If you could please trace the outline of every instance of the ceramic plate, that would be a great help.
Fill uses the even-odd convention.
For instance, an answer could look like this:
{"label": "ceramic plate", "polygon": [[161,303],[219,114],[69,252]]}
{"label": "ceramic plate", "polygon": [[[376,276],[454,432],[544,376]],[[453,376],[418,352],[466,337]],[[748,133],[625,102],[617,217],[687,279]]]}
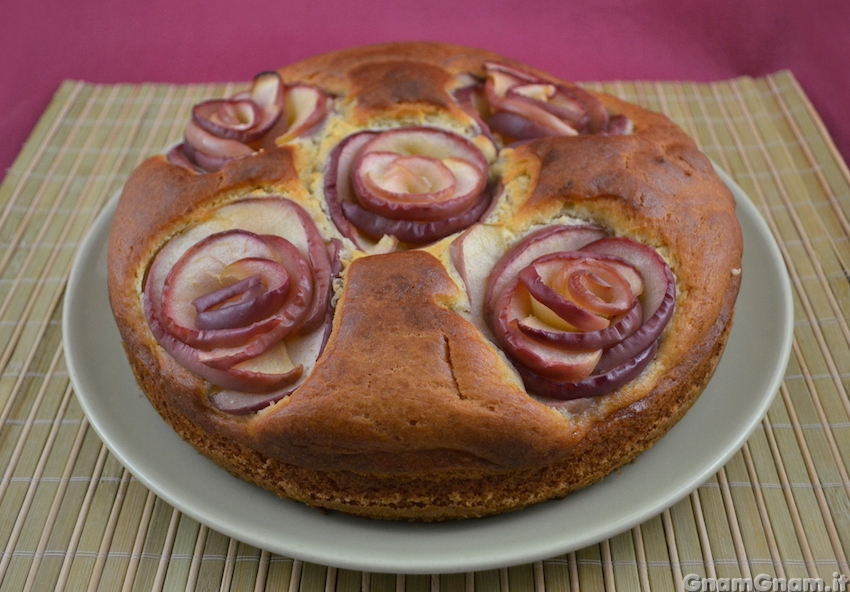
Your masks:
{"label": "ceramic plate", "polygon": [[498,517],[438,524],[413,524],[375,521],[319,511],[285,500],[231,476],[186,445],[156,413],[137,386],[124,354],[109,306],[106,283],[106,243],[115,206],[114,199],[97,220],[78,252],[67,288],[63,321],[66,356],[73,387],[90,422],[111,452],[146,486],[179,510],[218,531],[269,551],[313,563],[366,571],[400,573],[445,573],[488,569],[532,562],[585,547],[624,531],[662,512],[710,478],[744,443],[768,409],[782,379],[790,350],[793,321],[790,285],[778,248],[754,205],[727,176],[722,175],[736,195],[745,240],[744,277],[734,325],[724,355],[710,384],[689,413],[655,446],[631,464],[594,485],[564,498]]}

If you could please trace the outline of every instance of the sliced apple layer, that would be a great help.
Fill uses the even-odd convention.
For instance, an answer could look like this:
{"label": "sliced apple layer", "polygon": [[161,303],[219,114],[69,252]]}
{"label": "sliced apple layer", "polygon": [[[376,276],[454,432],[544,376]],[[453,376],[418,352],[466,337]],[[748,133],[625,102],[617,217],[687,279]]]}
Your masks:
{"label": "sliced apple layer", "polygon": [[426,127],[405,127],[382,132],[364,131],[347,136],[332,152],[325,178],[325,194],[332,220],[343,235],[350,239],[361,249],[387,235],[405,243],[420,245],[432,242],[464,229],[479,220],[490,204],[491,195],[488,189],[488,164],[482,152],[467,139],[448,131]]}
{"label": "sliced apple layer", "polygon": [[168,159],[173,163],[202,173],[216,171],[233,159],[252,154],[260,140],[273,130],[280,143],[308,133],[324,120],[328,107],[329,97],[318,87],[301,83],[285,84],[277,72],[270,71],[259,74],[254,78],[251,88],[226,99],[214,99],[201,102],[194,106],[191,119],[184,130],[184,141],[168,152]]}
{"label": "sliced apple layer", "polygon": [[455,92],[455,97],[459,104],[490,133],[499,135],[505,144],[552,136],[573,136],[583,134],[604,134],[613,135],[629,133],[631,125],[628,119],[621,115],[609,113],[600,100],[577,85],[564,83],[556,84],[504,64],[488,61],[485,65],[486,80],[482,83],[462,87]]}
{"label": "sliced apple layer", "polygon": [[[675,301],[675,282],[670,268],[654,249],[626,237],[611,237],[601,228],[591,225],[550,225],[533,232],[516,243],[493,266],[482,287],[469,286],[473,300],[480,298],[481,304],[473,303],[473,311],[480,310],[499,344],[515,364],[529,391],[541,397],[564,400],[601,395],[612,392],[637,376],[654,358],[658,340],[672,314]],[[464,277],[464,245],[475,243],[467,238],[453,259]]]}
{"label": "sliced apple layer", "polygon": [[206,220],[172,238],[158,253],[148,272],[144,290],[145,313],[153,333],[164,349],[183,365],[220,388],[210,398],[224,412],[247,413],[284,396],[292,390],[318,356],[326,338],[330,315],[330,291],[335,269],[335,249],[326,245],[306,210],[285,198],[256,198],[218,207]]}

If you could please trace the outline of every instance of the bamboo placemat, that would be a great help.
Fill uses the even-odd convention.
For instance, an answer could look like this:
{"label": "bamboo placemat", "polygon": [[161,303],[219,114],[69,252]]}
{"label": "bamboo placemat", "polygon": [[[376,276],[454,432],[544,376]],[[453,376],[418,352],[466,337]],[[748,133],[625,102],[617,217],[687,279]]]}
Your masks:
{"label": "bamboo placemat", "polygon": [[777,239],[794,288],[795,332],[790,363],[774,404],[746,445],[710,480],[672,508],[641,525],[597,545],[527,565],[467,574],[401,575],[358,572],[303,562],[257,549],[209,529],[158,499],[120,465],[90,428],[75,397],[64,362],[60,321],[64,291],[74,253],[96,216],[139,162],[179,138],[191,105],[204,98],[230,94],[236,85],[97,85],[68,81],[61,86],[0,188],[0,591],[89,590],[236,590],[343,591],[356,590],[455,591],[676,590],[691,573],[722,589],[740,577],[771,585],[783,578],[791,586],[805,582],[794,578],[820,578],[831,587],[834,577],[849,576],[850,530],[850,326],[850,174],[798,83],[788,71],[757,79],[741,78],[713,84],[636,82],[604,83],[595,86],[672,116],[750,196]]}

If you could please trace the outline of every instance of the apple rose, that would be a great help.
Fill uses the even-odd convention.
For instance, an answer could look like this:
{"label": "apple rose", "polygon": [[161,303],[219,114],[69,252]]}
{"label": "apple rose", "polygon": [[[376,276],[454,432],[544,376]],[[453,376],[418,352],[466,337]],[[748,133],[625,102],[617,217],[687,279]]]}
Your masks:
{"label": "apple rose", "polygon": [[628,133],[632,125],[624,115],[611,115],[598,98],[575,84],[555,84],[502,64],[489,62],[485,64],[486,79],[483,84],[466,86],[455,91],[455,98],[464,109],[491,132],[498,134],[508,143],[551,136],[573,136],[581,134],[603,134],[614,135]]}
{"label": "apple rose", "polygon": [[308,133],[324,120],[329,99],[325,92],[317,87],[299,83],[285,85],[278,72],[270,71],[256,75],[250,89],[239,93],[228,99],[213,99],[202,102],[194,106],[191,119],[184,130],[184,141],[169,152],[168,159],[173,163],[201,172],[217,171],[229,161],[255,152],[256,144],[273,129],[283,142]]}
{"label": "apple rose", "polygon": [[482,152],[470,141],[449,131],[426,127],[407,127],[380,132],[366,131],[353,134],[342,141],[332,153],[325,179],[325,193],[332,219],[343,234],[362,248],[367,240],[390,236],[402,242],[419,245],[432,242],[461,230],[479,220],[490,204],[491,196],[488,187],[488,164]]}
{"label": "apple rose", "polygon": [[[143,300],[148,323],[156,339],[175,360],[215,386],[210,399],[218,408],[231,413],[248,413],[277,400],[291,391],[314,361],[324,343],[330,315],[330,296],[334,259],[308,215],[298,204],[282,198],[248,199],[216,209],[208,219],[170,239],[153,260],[144,285]],[[287,340],[292,335],[300,337],[294,345]]]}
{"label": "apple rose", "polygon": [[607,394],[619,388],[637,376],[654,358],[661,333],[671,317],[675,302],[675,283],[670,268],[654,249],[626,237],[607,237],[602,229],[587,225],[547,227],[531,234],[508,251],[489,275],[484,304],[485,316],[500,345],[515,363],[529,391],[544,397],[565,400]]}

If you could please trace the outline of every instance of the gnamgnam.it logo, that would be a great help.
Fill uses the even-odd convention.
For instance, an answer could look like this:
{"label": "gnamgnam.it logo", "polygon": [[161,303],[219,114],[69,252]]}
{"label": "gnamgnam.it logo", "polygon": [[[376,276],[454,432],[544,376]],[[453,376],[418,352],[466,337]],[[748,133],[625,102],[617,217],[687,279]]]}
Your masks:
{"label": "gnamgnam.it logo", "polygon": [[750,578],[713,578],[703,577],[696,574],[688,574],[683,579],[683,589],[687,592],[848,592],[848,584],[850,580],[846,575],[834,571],[831,583],[820,578],[780,578],[766,574],[760,574]]}

